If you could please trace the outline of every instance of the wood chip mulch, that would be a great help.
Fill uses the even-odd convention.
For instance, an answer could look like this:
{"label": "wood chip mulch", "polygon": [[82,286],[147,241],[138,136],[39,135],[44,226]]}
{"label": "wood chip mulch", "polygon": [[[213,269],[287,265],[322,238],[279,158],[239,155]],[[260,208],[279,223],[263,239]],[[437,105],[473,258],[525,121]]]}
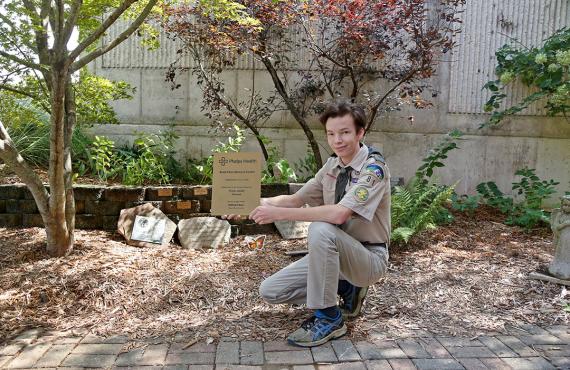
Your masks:
{"label": "wood chip mulch", "polygon": [[[273,234],[267,237],[264,250],[249,250],[242,237],[234,238],[228,246],[215,250],[184,250],[174,244],[166,248],[137,248],[126,245],[117,233],[77,230],[75,250],[65,258],[49,258],[45,252],[45,234],[42,228],[14,229],[0,228],[0,342],[27,328],[39,326],[59,331],[88,331],[100,335],[125,334],[133,340],[180,335],[212,341],[222,337],[234,337],[244,340],[264,340],[283,339],[308,315],[304,308],[265,304],[259,297],[257,289],[263,279],[293,261],[285,252],[304,248],[305,240],[286,241]],[[506,326],[524,323],[557,324],[568,322],[566,289],[554,284],[527,279],[528,273],[544,269],[552,259],[553,249],[550,230],[543,228],[528,233],[519,228],[502,225],[500,217],[488,209],[480,209],[473,215],[457,214],[453,223],[415,237],[408,246],[391,246],[390,272],[369,290],[363,316],[348,323],[352,339],[366,339],[368,335],[382,333],[392,337],[419,336],[426,332],[451,335],[474,336],[504,331]]]}

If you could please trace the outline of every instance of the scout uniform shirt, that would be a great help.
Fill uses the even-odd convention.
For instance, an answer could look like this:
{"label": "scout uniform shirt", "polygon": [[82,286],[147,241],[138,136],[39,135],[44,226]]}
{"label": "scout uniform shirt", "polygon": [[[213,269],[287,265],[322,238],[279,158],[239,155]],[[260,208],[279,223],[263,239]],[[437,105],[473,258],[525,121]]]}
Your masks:
{"label": "scout uniform shirt", "polygon": [[[356,155],[348,165],[352,168],[350,181],[347,185],[346,193],[338,204],[350,209],[354,212],[350,219],[339,227],[360,242],[373,244],[382,243],[389,244],[390,236],[390,176],[388,168],[385,163],[373,156],[369,158],[367,145],[362,145]],[[335,193],[336,179],[342,167],[345,167],[339,157],[330,157],[317,174],[302,187],[297,193],[305,203],[311,206],[330,205],[335,204]]]}

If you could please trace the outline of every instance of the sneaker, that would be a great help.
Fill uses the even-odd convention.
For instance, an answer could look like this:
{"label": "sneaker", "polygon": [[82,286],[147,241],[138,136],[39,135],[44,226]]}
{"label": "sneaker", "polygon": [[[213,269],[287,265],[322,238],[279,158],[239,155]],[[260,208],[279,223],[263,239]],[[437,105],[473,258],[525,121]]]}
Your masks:
{"label": "sneaker", "polygon": [[352,286],[352,289],[345,295],[341,297],[342,302],[340,306],[341,311],[344,318],[349,319],[359,316],[362,310],[363,302],[366,296],[369,287],[360,287]]}
{"label": "sneaker", "polygon": [[287,340],[290,344],[303,347],[311,347],[321,345],[332,339],[338,338],[346,334],[347,328],[344,322],[341,314],[339,314],[337,319],[332,320],[327,318],[322,318],[314,316],[304,321],[299,329],[288,336]]}

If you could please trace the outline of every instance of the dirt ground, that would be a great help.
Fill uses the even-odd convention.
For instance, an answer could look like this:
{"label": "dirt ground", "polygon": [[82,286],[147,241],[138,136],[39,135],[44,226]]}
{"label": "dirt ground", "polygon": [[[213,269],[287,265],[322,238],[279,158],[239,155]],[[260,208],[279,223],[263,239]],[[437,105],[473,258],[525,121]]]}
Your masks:
{"label": "dirt ground", "polygon": [[[263,250],[250,250],[241,237],[234,238],[228,246],[215,250],[185,250],[174,244],[166,248],[137,248],[126,245],[117,233],[77,230],[75,250],[66,258],[48,258],[44,251],[44,230],[39,228],[15,229],[0,228],[0,339],[10,337],[25,328],[37,326],[55,330],[88,331],[101,335],[124,334],[133,339],[173,336],[177,333],[191,337],[216,339],[225,336],[256,340],[284,339],[309,314],[303,307],[271,306],[260,300],[257,289],[262,279],[295,260],[283,252],[303,249],[305,240],[286,241],[275,235],[268,236]],[[483,208],[473,215],[457,214],[453,224],[417,236],[406,246],[392,246],[389,274],[370,289],[362,316],[348,324],[351,338],[364,339],[372,333],[383,333],[392,337],[418,336],[425,332],[453,335],[474,336],[504,331],[505,326],[524,323],[557,324],[568,322],[566,289],[558,285],[527,279],[528,273],[545,269],[553,254],[550,229],[542,228],[528,233],[516,227],[505,226],[493,211]]]}

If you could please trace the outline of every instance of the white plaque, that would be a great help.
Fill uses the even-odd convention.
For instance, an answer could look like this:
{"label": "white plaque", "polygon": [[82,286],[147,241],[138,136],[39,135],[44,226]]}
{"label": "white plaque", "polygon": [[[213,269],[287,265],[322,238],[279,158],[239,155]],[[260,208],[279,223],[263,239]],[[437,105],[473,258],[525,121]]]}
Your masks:
{"label": "white plaque", "polygon": [[152,217],[148,217],[144,216],[136,215],[132,233],[130,238],[133,240],[148,242],[156,244],[162,244],[162,240],[165,232],[166,219],[159,219]]}

